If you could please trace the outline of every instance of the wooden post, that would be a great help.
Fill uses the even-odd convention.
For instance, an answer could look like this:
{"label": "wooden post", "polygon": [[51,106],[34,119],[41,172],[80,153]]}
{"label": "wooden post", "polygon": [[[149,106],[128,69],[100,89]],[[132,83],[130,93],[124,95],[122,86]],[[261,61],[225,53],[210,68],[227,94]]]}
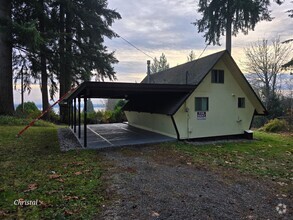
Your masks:
{"label": "wooden post", "polygon": [[81,107],[80,102],[81,104],[81,99],[79,95],[78,100],[78,137],[80,140],[81,136]]}
{"label": "wooden post", "polygon": [[84,98],[84,146],[86,149],[87,145],[87,95],[85,95]]}
{"label": "wooden post", "polygon": [[73,111],[74,115],[74,133],[76,133],[76,98],[74,98],[74,107]]}

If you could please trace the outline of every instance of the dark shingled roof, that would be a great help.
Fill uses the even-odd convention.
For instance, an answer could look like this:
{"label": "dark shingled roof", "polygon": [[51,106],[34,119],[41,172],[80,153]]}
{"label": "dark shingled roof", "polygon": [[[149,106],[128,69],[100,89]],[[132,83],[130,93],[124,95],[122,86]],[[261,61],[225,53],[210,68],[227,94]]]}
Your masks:
{"label": "dark shingled roof", "polygon": [[76,89],[66,96],[63,103],[68,102],[67,103],[78,97],[97,98],[123,98],[128,100],[127,104],[124,106],[123,110],[130,111],[144,112],[171,115],[175,114],[180,107],[206,76],[214,67],[220,59],[227,62],[242,89],[246,92],[255,106],[257,114],[266,114],[266,110],[261,102],[231,56],[227,51],[222,51],[217,53],[165,70],[151,75],[149,84],[146,82],[148,81],[147,77],[140,83],[129,83],[97,82],[84,82]]}
{"label": "dark shingled roof", "polygon": [[[159,84],[181,84],[198,85],[203,79],[206,75],[214,66],[218,61],[226,52],[227,51],[222,51],[217,53],[183,64],[157,73],[155,73],[150,75],[150,83]],[[143,80],[142,83],[147,83],[148,81],[147,75]]]}

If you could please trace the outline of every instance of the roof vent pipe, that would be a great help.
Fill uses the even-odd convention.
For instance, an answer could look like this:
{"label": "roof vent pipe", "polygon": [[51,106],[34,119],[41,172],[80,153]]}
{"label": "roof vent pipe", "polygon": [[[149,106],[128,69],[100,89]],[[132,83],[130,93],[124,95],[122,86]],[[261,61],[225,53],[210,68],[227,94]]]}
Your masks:
{"label": "roof vent pipe", "polygon": [[151,61],[149,60],[147,60],[147,82],[150,83],[150,65]]}

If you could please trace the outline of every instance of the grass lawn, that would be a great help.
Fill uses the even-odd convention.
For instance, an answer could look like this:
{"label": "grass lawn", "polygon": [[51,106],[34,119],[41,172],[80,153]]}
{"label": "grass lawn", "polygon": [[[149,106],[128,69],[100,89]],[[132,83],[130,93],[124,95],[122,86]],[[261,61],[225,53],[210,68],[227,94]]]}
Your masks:
{"label": "grass lawn", "polygon": [[[55,126],[47,127],[32,127],[20,138],[14,137],[22,127],[10,126],[0,126],[0,219],[62,219],[66,218],[79,219],[89,219],[99,212],[99,208],[103,200],[101,180],[101,171],[98,154],[93,151],[82,151],[60,152],[57,136],[57,129]],[[14,205],[14,201],[19,199],[28,200],[38,200],[38,206],[18,206]]]}
{"label": "grass lawn", "polygon": [[253,174],[260,176],[267,176],[274,180],[289,182],[293,180],[293,134],[276,134],[259,132],[255,132],[254,137],[257,140],[242,142],[218,143],[217,144],[196,146],[184,143],[173,144],[173,148],[181,152],[188,154],[196,164],[205,166],[207,165],[216,167],[220,166],[234,168],[244,173]]}
{"label": "grass lawn", "polygon": [[[91,219],[96,216],[103,202],[103,190],[105,186],[101,178],[103,166],[99,154],[95,151],[88,150],[80,151],[60,152],[57,136],[57,126],[39,127],[32,127],[20,138],[14,137],[22,127],[12,126],[0,126],[0,219],[84,219]],[[159,145],[166,149],[171,149],[188,155],[196,164],[208,167],[227,167],[236,169],[246,173],[270,177],[278,181],[290,182],[292,178],[293,164],[293,135],[281,135],[256,132],[254,137],[258,140],[250,142],[234,142],[222,144],[196,146],[182,142],[171,143]],[[20,206],[14,205],[14,201],[20,199],[33,201],[38,199],[38,206]]]}

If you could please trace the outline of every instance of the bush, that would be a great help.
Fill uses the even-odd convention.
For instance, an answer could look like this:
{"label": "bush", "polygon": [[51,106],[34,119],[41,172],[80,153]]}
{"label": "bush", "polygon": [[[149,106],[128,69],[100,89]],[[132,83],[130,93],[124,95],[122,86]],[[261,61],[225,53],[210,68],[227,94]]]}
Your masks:
{"label": "bush", "polygon": [[34,102],[25,102],[23,107],[23,109],[21,104],[17,106],[15,114],[17,117],[24,118],[30,118],[32,119],[38,117],[41,113],[41,112],[37,107]]}
{"label": "bush", "polygon": [[[87,123],[90,124],[96,124],[103,123],[101,124],[110,123],[117,123],[121,122],[126,121],[126,117],[123,111],[122,112],[122,108],[125,104],[125,101],[123,100],[119,100],[116,105],[115,104],[114,110],[99,111],[95,112],[95,111],[87,113]],[[81,117],[81,121],[83,124],[84,116],[84,112],[82,112]]]}
{"label": "bush", "polygon": [[113,111],[110,111],[106,110],[103,115],[101,121],[101,123],[112,123],[113,121]]}
{"label": "bush", "polygon": [[284,120],[281,120],[276,118],[271,120],[261,128],[258,130],[262,131],[271,132],[275,132],[288,131],[289,129],[288,123]]}
{"label": "bush", "polygon": [[49,112],[48,117],[48,121],[49,121],[56,124],[59,123],[60,123],[60,117],[53,109]]}
{"label": "bush", "polygon": [[100,120],[98,117],[97,113],[93,111],[94,112],[89,112],[87,115],[87,123],[90,124],[97,124],[101,121]]}

